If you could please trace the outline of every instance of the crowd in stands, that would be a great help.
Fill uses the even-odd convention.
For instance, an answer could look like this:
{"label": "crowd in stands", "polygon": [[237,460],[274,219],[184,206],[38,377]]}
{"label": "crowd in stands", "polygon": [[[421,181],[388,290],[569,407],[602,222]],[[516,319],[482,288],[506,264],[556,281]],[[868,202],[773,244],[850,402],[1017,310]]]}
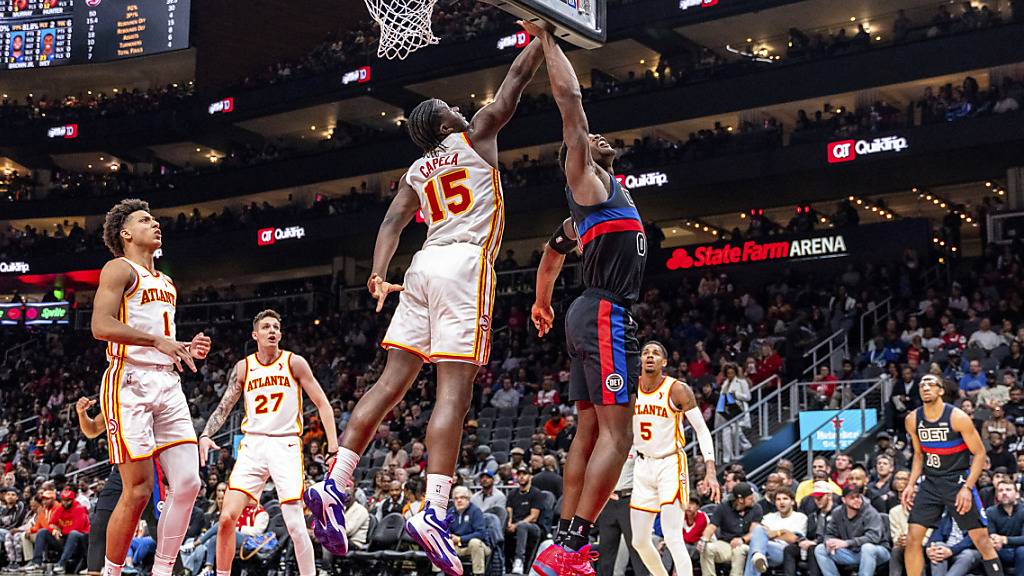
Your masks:
{"label": "crowd in stands", "polygon": [[[728,276],[710,273],[692,281],[650,284],[633,311],[640,326],[640,340],[657,338],[670,349],[669,373],[692,383],[700,408],[713,429],[725,418],[718,399],[726,391],[744,403],[751,400],[750,390],[763,381],[773,386],[803,374],[802,351],[838,328],[849,328],[861,312],[890,293],[917,303],[920,267],[909,260],[890,266],[853,267],[831,280],[790,271],[758,286],[742,286]],[[459,467],[461,483],[474,491],[470,499],[482,512],[495,511],[501,528],[478,545],[465,544],[467,559],[499,551],[509,567],[529,556],[547,532],[561,487],[559,473],[576,428],[573,413],[567,402],[568,361],[557,333],[540,341],[527,325],[532,294],[504,296],[494,311],[494,354],[477,379],[471,418],[467,421]],[[0,454],[4,485],[23,507],[41,506],[51,489],[59,493],[69,484],[81,494],[94,494],[100,486],[92,479],[67,481],[68,474],[104,461],[105,440],[85,441],[77,431],[70,403],[94,391],[105,364],[97,346],[86,334],[69,332],[40,336],[36,345],[9,359],[0,372]],[[285,311],[285,346],[305,356],[336,407],[336,421],[343,429],[354,405],[379,376],[383,355],[376,345],[390,316],[371,313],[365,295],[353,295],[340,310],[313,312],[317,319]],[[356,475],[359,484],[353,503],[366,509],[366,524],[384,525],[390,512],[406,514],[422,505],[422,476],[427,455],[423,445],[424,426],[431,409],[433,376],[428,368],[379,431]],[[198,430],[219,400],[230,364],[251,347],[244,317],[232,324],[203,327],[214,340],[214,351],[197,374],[183,378]],[[184,560],[201,572],[209,562],[210,549],[200,532],[216,514],[218,488],[231,471],[231,452],[225,448],[211,462],[203,501],[197,504],[197,539]],[[901,362],[924,364],[928,349],[918,350],[911,344],[902,349],[888,340],[851,361],[850,374],[839,373],[844,380],[869,372],[881,364],[878,349],[895,365]],[[316,417],[309,417],[304,438],[307,472],[311,481],[323,476],[325,461],[323,431]],[[746,426],[740,421],[719,447],[724,465],[739,466],[749,445]],[[962,288],[950,291],[950,306],[934,291],[934,308],[921,311],[921,327],[954,309],[970,319],[969,305],[961,307]],[[207,288],[187,298],[207,302],[232,295]],[[497,263],[503,269],[519,268],[515,254],[507,253]],[[1018,260],[1005,256],[999,272],[1020,269]],[[14,547],[7,558],[29,563],[32,557]],[[457,501],[470,528],[476,515],[464,502]],[[826,383],[819,389],[826,404],[838,393]],[[18,533],[28,520],[23,519],[1,527]],[[899,315],[894,330],[914,330]],[[365,532],[353,538],[357,545],[373,542]],[[270,501],[263,502],[272,523],[275,509]],[[497,503],[503,495],[506,501],[504,516]],[[991,316],[996,300],[982,310]],[[964,341],[986,342],[985,335]],[[971,297],[980,306],[989,299]],[[887,362],[877,373],[891,372]],[[556,303],[563,313],[567,299]],[[263,525],[254,512],[253,525]],[[279,286],[285,293],[298,287]]]}

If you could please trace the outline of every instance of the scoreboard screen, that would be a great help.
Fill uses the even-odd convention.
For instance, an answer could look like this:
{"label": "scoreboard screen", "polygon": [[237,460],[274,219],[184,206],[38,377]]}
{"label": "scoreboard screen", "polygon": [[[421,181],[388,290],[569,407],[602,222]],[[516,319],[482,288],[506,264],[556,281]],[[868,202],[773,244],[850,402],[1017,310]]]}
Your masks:
{"label": "scoreboard screen", "polygon": [[109,61],[187,48],[189,41],[190,0],[0,0],[0,70],[38,68],[61,65]]}

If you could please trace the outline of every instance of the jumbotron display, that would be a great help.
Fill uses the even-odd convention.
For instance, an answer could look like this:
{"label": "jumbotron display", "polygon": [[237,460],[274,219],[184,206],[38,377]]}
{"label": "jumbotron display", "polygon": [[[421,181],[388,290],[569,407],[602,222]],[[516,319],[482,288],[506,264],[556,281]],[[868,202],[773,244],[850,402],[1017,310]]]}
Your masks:
{"label": "jumbotron display", "polygon": [[0,70],[25,69],[116,60],[187,48],[189,41],[190,0],[162,0],[158,1],[126,0],[0,0]]}

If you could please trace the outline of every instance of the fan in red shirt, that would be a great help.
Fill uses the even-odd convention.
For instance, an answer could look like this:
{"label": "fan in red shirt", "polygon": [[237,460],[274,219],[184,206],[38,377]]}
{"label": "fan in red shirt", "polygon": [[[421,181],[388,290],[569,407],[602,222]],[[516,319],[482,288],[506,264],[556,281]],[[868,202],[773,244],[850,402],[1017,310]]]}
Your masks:
{"label": "fan in red shirt", "polygon": [[764,343],[761,347],[760,357],[756,364],[757,370],[751,378],[751,384],[755,386],[769,379],[774,377],[774,381],[766,385],[770,388],[777,386],[779,383],[778,375],[781,373],[783,362],[782,358],[770,344]]}
{"label": "fan in red shirt", "polygon": [[810,388],[815,395],[817,402],[822,406],[826,406],[830,404],[836,388],[836,383],[838,380],[831,372],[830,366],[826,365],[821,365]]}
{"label": "fan in red shirt", "polygon": [[85,554],[90,526],[87,510],[77,500],[75,491],[66,487],[60,494],[60,506],[54,507],[49,515],[47,526],[36,531],[33,559],[27,570],[41,567],[44,556],[49,550],[62,550],[58,564],[66,569],[76,564]]}

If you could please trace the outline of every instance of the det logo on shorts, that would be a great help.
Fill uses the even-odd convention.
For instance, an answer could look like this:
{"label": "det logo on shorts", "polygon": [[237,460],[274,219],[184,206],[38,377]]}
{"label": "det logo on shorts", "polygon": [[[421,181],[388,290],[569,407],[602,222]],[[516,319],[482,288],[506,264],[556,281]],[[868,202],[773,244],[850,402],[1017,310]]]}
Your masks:
{"label": "det logo on shorts", "polygon": [[606,388],[610,391],[614,393],[619,391],[624,387],[625,382],[622,376],[616,373],[610,373],[606,378],[604,384]]}

